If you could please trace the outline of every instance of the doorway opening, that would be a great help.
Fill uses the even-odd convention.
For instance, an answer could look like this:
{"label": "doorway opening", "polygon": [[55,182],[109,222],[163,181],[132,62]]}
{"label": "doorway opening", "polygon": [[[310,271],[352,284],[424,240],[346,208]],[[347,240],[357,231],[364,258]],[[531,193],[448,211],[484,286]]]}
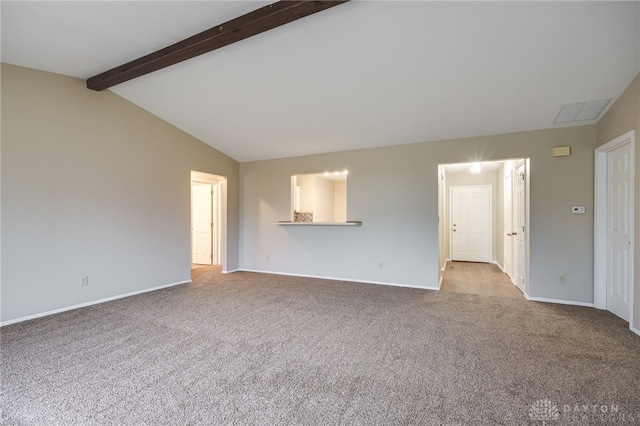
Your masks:
{"label": "doorway opening", "polygon": [[442,164],[438,166],[438,189],[440,286],[441,290],[510,297],[520,297],[529,295],[528,267],[529,197],[529,158],[519,158],[477,163]]}
{"label": "doorway opening", "polygon": [[226,255],[227,189],[227,177],[196,171],[191,171],[191,260],[192,266],[205,267],[217,265],[221,265],[222,271],[226,271]]}
{"label": "doorway opening", "polygon": [[628,322],[632,330],[640,335],[640,330],[634,326],[634,309],[636,314],[640,308],[634,301],[634,219],[635,193],[635,131],[632,130],[596,149],[595,156],[595,204],[594,301],[595,308],[608,310]]}

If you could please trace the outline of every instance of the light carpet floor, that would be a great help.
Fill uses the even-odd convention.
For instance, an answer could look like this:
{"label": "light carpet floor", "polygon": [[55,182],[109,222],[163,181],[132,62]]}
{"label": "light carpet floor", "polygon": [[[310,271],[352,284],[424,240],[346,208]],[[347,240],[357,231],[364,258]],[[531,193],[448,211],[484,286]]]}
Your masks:
{"label": "light carpet floor", "polygon": [[609,313],[589,308],[536,303],[515,299],[249,273],[219,274],[215,267],[195,270],[193,283],[3,327],[0,338],[2,374],[0,420],[7,425],[197,425],[201,424],[318,425],[483,425],[640,424],[640,337],[629,331],[626,323]]}
{"label": "light carpet floor", "polygon": [[470,262],[448,261],[445,268],[441,285],[440,290],[444,291],[491,296],[507,297],[519,299],[523,299],[524,296],[511,281],[507,275],[495,264]]}

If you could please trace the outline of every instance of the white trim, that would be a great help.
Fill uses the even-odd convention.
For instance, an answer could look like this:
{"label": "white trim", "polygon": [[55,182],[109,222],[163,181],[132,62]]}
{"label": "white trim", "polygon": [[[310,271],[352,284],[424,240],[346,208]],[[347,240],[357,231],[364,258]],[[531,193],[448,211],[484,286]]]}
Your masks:
{"label": "white trim", "polygon": [[[516,172],[521,166],[523,169],[525,203],[524,208],[524,220],[523,229],[517,231],[522,233],[524,240],[524,271],[519,271],[519,267],[515,264],[521,260],[515,257],[512,251],[513,277],[509,277],[516,287],[525,294],[527,291],[532,292],[530,285],[530,250],[531,220],[530,207],[531,203],[530,196],[530,158],[527,157],[517,161],[513,169],[512,196],[512,207],[514,206],[516,181],[517,177]],[[523,276],[522,289],[517,283],[516,272],[520,272]],[[514,216],[512,212],[512,230]],[[517,256],[523,256],[519,251]]]}
{"label": "white trim", "polygon": [[398,283],[375,281],[361,280],[345,278],[321,276],[304,274],[300,274],[280,272],[249,269],[241,269],[238,271],[276,275],[291,276],[295,277],[312,278],[318,279],[338,281],[359,283],[368,284],[392,286],[396,287],[413,288],[427,290],[439,290],[439,287],[433,286],[422,286]]}
{"label": "white trim", "polygon": [[[635,217],[635,131],[632,130],[595,149],[594,213],[594,307],[606,310],[607,288],[606,278],[607,274],[606,240],[607,184],[607,154],[611,151],[630,143],[631,174],[631,189],[632,199],[630,204],[633,218]],[[635,278],[635,260],[632,263],[631,280],[631,304],[629,318],[629,326],[633,331],[633,313],[636,308],[634,296]],[[634,218],[631,222],[631,258],[635,259],[634,250],[635,243]]]}
{"label": "white trim", "polygon": [[438,286],[438,291],[440,291],[442,284],[443,280],[443,276],[441,274],[440,276]]}
{"label": "white trim", "polygon": [[159,286],[127,293],[109,297],[74,305],[53,310],[41,313],[31,315],[7,321],[0,323],[0,327],[46,316],[73,310],[99,304],[110,301],[128,297],[140,294],[154,291],[183,284],[191,283],[191,280],[186,280],[178,282]]}
{"label": "white trim", "polygon": [[569,305],[588,307],[594,307],[593,303],[573,301],[569,300],[553,299],[538,297],[532,297],[525,293],[523,293],[525,297],[528,301],[541,302],[558,304]]}
{"label": "white trim", "polygon": [[595,157],[594,202],[594,306],[598,309],[606,309],[606,205],[606,181],[607,161],[606,152],[602,156],[596,148]]}
{"label": "white trim", "polygon": [[446,266],[449,261],[450,263],[450,259],[448,258],[446,259],[445,260],[445,261],[441,269],[441,271],[445,271],[446,270]]}
{"label": "white trim", "polygon": [[219,191],[220,195],[219,204],[220,213],[219,220],[219,229],[220,233],[218,235],[220,247],[219,252],[219,258],[223,270],[227,269],[228,265],[228,195],[227,178],[222,176],[219,185]]}
{"label": "white trim", "polygon": [[243,270],[241,269],[234,269],[232,270],[227,270],[229,271],[224,270],[223,269],[222,274],[231,274],[236,272],[240,272]]}
{"label": "white trim", "polygon": [[630,326],[630,330],[640,336],[640,329],[638,329],[632,326]]}

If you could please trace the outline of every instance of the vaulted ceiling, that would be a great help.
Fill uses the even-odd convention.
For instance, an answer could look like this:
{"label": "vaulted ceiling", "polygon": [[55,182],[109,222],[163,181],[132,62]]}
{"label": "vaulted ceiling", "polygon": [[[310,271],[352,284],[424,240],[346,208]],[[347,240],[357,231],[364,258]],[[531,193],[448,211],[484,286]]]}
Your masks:
{"label": "vaulted ceiling", "polygon": [[[337,151],[559,127],[554,121],[562,104],[617,98],[640,70],[640,2],[444,2],[352,1],[198,57],[113,87],[112,91],[241,162]],[[2,62],[59,73],[85,79],[271,3],[267,2],[195,1],[85,2],[1,2]],[[594,120],[565,124],[561,126],[589,124]]]}

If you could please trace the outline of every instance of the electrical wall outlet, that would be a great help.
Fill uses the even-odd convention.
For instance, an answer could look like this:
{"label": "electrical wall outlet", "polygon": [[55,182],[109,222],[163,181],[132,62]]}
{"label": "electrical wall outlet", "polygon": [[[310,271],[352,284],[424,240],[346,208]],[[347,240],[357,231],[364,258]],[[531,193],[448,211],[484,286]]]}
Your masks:
{"label": "electrical wall outlet", "polygon": [[379,261],[378,264],[378,269],[382,269],[384,268],[384,264],[383,261]]}
{"label": "electrical wall outlet", "polygon": [[559,275],[558,280],[558,284],[565,284],[566,282],[566,275]]}
{"label": "electrical wall outlet", "polygon": [[266,262],[267,261],[270,261],[270,256],[268,253],[265,257]]}
{"label": "electrical wall outlet", "polygon": [[81,278],[81,287],[84,287],[89,285],[89,280],[88,276],[86,276]]}

